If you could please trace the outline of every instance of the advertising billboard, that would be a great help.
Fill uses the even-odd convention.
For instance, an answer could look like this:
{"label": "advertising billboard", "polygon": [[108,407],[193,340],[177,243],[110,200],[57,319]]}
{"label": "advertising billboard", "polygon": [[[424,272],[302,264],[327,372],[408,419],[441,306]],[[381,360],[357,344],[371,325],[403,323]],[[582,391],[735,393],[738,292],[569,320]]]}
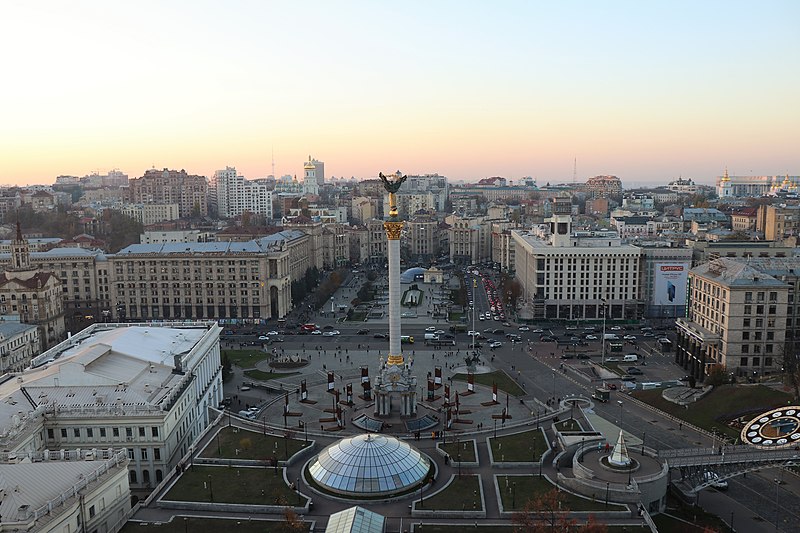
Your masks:
{"label": "advertising billboard", "polygon": [[665,263],[655,263],[653,300],[652,304],[662,306],[680,306],[685,305],[686,299],[687,281],[690,264],[689,262],[673,262]]}

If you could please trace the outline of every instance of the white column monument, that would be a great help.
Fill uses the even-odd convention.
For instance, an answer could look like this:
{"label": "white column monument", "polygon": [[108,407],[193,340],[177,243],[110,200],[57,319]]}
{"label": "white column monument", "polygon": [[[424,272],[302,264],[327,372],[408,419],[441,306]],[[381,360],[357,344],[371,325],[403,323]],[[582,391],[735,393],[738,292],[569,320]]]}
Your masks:
{"label": "white column monument", "polygon": [[392,409],[392,396],[400,396],[400,416],[410,417],[416,415],[416,378],[410,373],[410,364],[404,362],[401,340],[401,301],[400,278],[400,238],[404,223],[398,214],[396,193],[407,178],[398,172],[387,177],[381,173],[380,177],[389,195],[389,216],[384,223],[388,244],[389,310],[389,350],[387,360],[381,363],[381,368],[374,385],[375,399],[375,414],[381,416],[390,416]]}

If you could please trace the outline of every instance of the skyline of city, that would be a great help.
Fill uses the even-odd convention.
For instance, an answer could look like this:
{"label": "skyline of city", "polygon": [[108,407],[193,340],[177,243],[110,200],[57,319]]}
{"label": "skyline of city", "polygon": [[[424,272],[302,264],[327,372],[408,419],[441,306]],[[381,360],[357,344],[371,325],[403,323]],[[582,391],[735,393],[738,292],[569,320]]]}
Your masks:
{"label": "skyline of city", "polygon": [[683,176],[708,185],[727,168],[732,175],[795,175],[800,167],[792,128],[800,116],[793,89],[800,74],[785,66],[799,63],[800,37],[791,26],[800,9],[794,2],[775,1],[763,4],[717,2],[652,5],[621,1],[600,5],[580,2],[561,4],[510,2],[499,7],[459,2],[420,3],[391,6],[364,2],[279,4],[145,3],[134,6],[87,2],[79,6],[8,4],[2,10],[10,25],[0,42],[18,53],[10,56],[8,70],[21,82],[3,84],[0,93],[7,105],[0,128],[4,153],[0,185],[50,183],[60,174],[81,175],[118,168],[135,178],[149,168],[183,168],[206,177],[229,164],[249,179],[271,175],[274,155],[276,176],[299,174],[308,155],[326,162],[326,176],[367,178],[399,168],[410,174],[438,173],[458,182],[498,175],[515,180],[528,175],[542,182],[571,182],[576,158],[578,181],[605,173],[619,176],[626,184],[662,183]]}

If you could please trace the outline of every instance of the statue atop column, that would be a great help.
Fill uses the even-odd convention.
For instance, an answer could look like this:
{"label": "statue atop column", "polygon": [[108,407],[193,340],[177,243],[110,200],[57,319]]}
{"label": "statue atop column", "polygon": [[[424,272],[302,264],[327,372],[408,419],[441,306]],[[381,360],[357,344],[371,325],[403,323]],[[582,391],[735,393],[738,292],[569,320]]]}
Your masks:
{"label": "statue atop column", "polygon": [[[390,205],[389,217],[396,218],[398,214],[396,199],[396,194],[399,190],[403,182],[407,179],[407,175],[402,175],[400,171],[398,171],[387,177],[383,173],[379,173],[379,176],[383,183],[385,189],[389,194],[389,207]],[[388,178],[395,178],[391,180]]]}

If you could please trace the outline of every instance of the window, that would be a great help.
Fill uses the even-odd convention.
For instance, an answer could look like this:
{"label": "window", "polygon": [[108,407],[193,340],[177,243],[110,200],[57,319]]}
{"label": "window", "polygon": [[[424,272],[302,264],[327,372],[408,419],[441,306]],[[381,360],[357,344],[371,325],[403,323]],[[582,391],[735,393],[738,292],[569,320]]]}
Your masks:
{"label": "window", "polygon": [[113,437],[118,437],[120,436],[120,432],[118,427],[114,427],[113,429],[112,427],[112,433]]}
{"label": "window", "polygon": [[740,366],[744,367],[748,366],[748,357],[741,357],[740,360]]}
{"label": "window", "polygon": [[54,431],[52,428],[48,428],[50,429],[47,429],[47,433],[48,439],[54,439]]}
{"label": "window", "polygon": [[99,429],[100,433],[100,437],[102,438],[105,438],[106,436],[106,428],[101,428]]}
{"label": "window", "polygon": [[146,448],[141,448],[140,451],[141,459],[143,460],[147,460],[148,458],[148,449]]}
{"label": "window", "polygon": [[159,436],[159,431],[157,426],[153,426],[151,429],[152,435],[155,439],[156,438]]}
{"label": "window", "polygon": [[139,437],[145,437],[145,428],[143,427],[139,427]]}
{"label": "window", "polygon": [[126,437],[132,437],[132,428],[128,427],[126,428],[125,429],[126,433]]}
{"label": "window", "polygon": [[93,438],[93,428],[86,428],[87,438]]}
{"label": "window", "polygon": [[742,353],[749,353],[749,345],[746,345],[746,344],[742,346]]}
{"label": "window", "polygon": [[137,482],[137,475],[135,470],[131,470],[130,472],[129,470],[129,483],[134,484],[138,483]]}
{"label": "window", "polygon": [[752,314],[752,306],[750,305],[745,305],[744,308],[744,313],[745,315],[749,315]]}
{"label": "window", "polygon": [[743,327],[748,328],[751,326],[751,320],[748,318],[743,320]]}
{"label": "window", "polygon": [[160,448],[154,448],[154,459],[157,461],[161,459]]}
{"label": "window", "polygon": [[132,460],[134,459],[134,455],[133,450],[132,448],[127,448],[127,451],[129,459]]}
{"label": "window", "polygon": [[61,431],[61,437],[65,439],[67,438],[67,430],[64,428],[62,428]]}
{"label": "window", "polygon": [[749,340],[750,338],[750,332],[746,332],[748,331],[742,333],[742,340]]}
{"label": "window", "polygon": [[770,357],[765,357],[764,361],[764,365],[769,367],[772,366],[772,358]]}
{"label": "window", "polygon": [[94,505],[91,505],[89,509],[89,517],[92,518],[96,515],[96,509]]}

